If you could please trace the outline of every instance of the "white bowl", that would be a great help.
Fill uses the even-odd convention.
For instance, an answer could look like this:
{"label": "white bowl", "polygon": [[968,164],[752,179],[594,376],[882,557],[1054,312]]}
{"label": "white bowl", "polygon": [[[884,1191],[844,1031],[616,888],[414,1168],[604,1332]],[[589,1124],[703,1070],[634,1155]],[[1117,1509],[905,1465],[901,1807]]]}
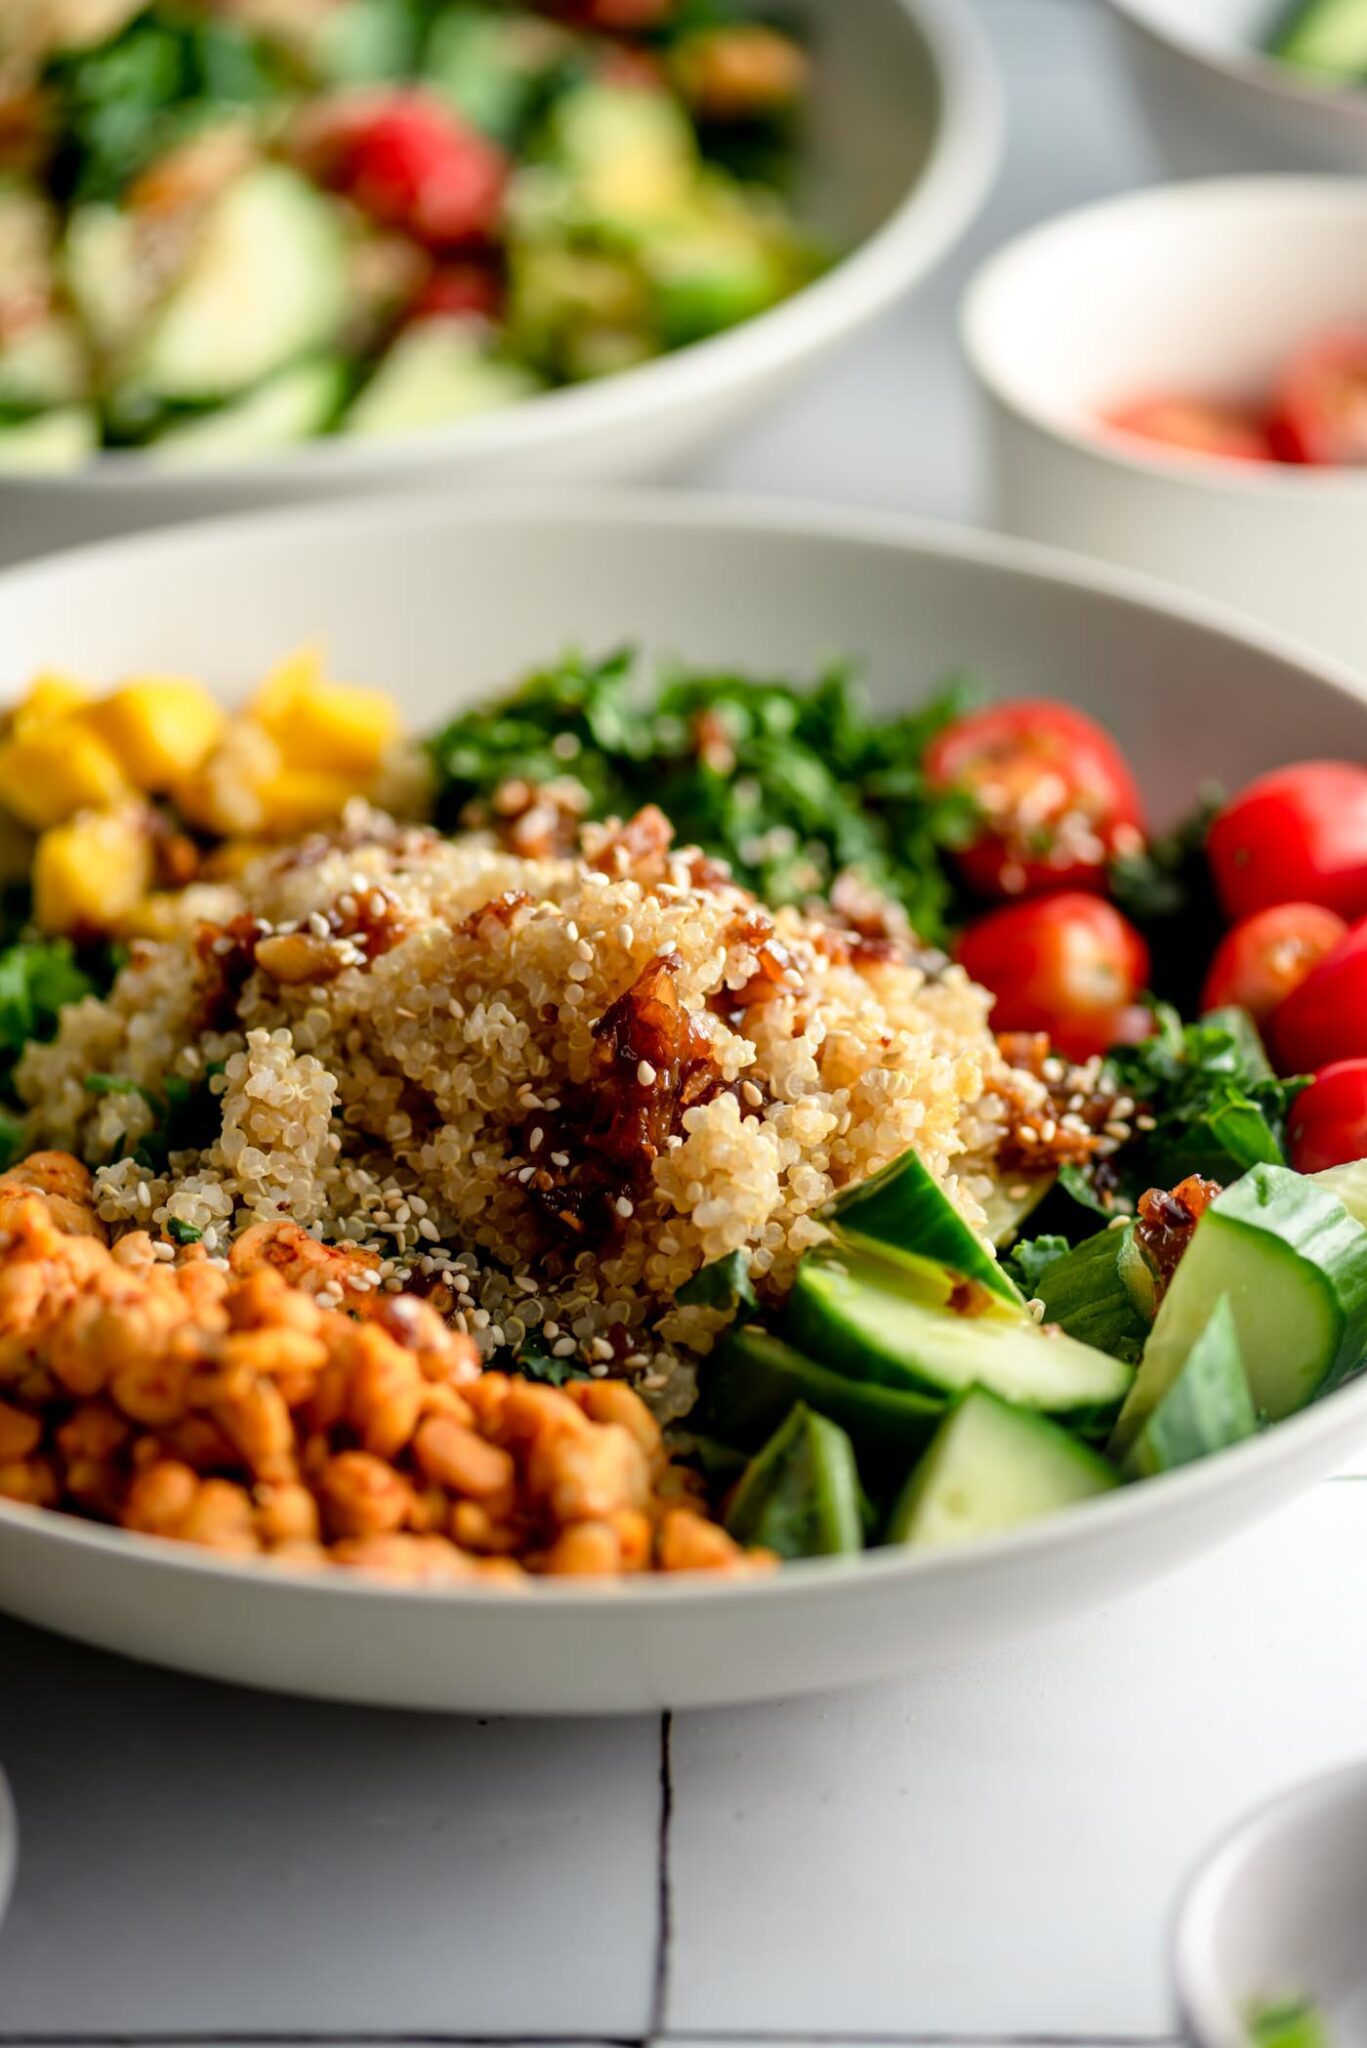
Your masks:
{"label": "white bowl", "polygon": [[18,1828],[12,1799],[4,1774],[0,1771],[0,1923],[4,1920],[13,1884],[17,1862]]}
{"label": "white bowl", "polygon": [[1071,213],[1013,241],[979,272],[965,300],[962,336],[987,403],[997,518],[1012,533],[1102,556],[1218,598],[1367,668],[1367,609],[1361,590],[1367,551],[1367,472],[1219,461],[1153,448],[1100,425],[1100,412],[1128,400],[1164,393],[1259,398],[1294,351],[1329,327],[1367,327],[1367,181],[1278,177],[1165,186]]}
{"label": "white bowl", "polygon": [[[838,649],[863,655],[874,699],[887,709],[909,705],[949,671],[969,668],[1006,693],[1060,693],[1102,718],[1126,748],[1160,822],[1178,816],[1210,773],[1234,783],[1290,757],[1367,754],[1367,708],[1343,675],[1304,661],[1271,638],[1242,639],[1217,615],[1170,603],[1147,587],[987,538],[957,537],[885,519],[631,494],[529,500],[423,499],[294,513],[124,541],[0,577],[0,691],[13,691],[41,664],[105,680],[145,666],[194,673],[237,694],[283,649],[322,634],[343,674],[391,686],[412,721],[427,724],[571,642],[592,651],[630,640],[698,661],[804,675]],[[1012,1633],[1114,1597],[1225,1538],[1337,1464],[1367,1432],[1367,1378],[1258,1439],[1202,1466],[1112,1496],[1007,1539],[931,1558],[889,1550],[859,1560],[798,1564],[762,1581],[728,1585],[700,1579],[532,1588],[524,1595],[386,1589],[343,1575],[291,1576],[21,1508],[0,1506],[0,1608],[87,1641],[179,1668],[304,1693],[425,1708],[531,1712],[591,1712],[709,1704],[804,1691],[960,1657]]]}
{"label": "white bowl", "polygon": [[1267,55],[1262,45],[1285,10],[1279,0],[1107,0],[1142,111],[1168,166],[1183,177],[1231,171],[1367,171],[1367,89],[1322,82]]}
{"label": "white bowl", "polygon": [[323,440],[231,466],[171,469],[137,453],[104,454],[72,474],[53,477],[0,475],[0,563],[119,532],[219,513],[434,484],[461,485],[628,481],[667,475],[759,409],[914,286],[963,232],[985,196],[999,158],[1002,121],[995,66],[966,0],[800,0],[795,12],[815,46],[812,103],[798,206],[802,218],[850,251],[829,273],[768,313],[713,339],[590,384],[560,390],[449,427],[380,441]]}
{"label": "white bowl", "polygon": [[1194,1877],[1178,1910],[1173,1962],[1178,2003],[1189,2037],[1200,2048],[1249,2048],[1249,2011],[1270,2000],[1310,1998],[1322,2013],[1335,2048],[1361,2048],[1367,2032],[1367,1765],[1358,1764],[1319,1777],[1263,1805],[1223,1839]]}

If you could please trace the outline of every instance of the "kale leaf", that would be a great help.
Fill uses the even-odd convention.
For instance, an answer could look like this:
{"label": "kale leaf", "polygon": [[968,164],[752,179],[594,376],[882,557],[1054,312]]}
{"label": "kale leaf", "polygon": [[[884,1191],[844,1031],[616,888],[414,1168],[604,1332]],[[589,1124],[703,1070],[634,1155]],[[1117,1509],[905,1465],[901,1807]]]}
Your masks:
{"label": "kale leaf", "polygon": [[64,1004],[75,1002],[95,990],[96,983],[80,964],[69,941],[62,939],[19,940],[0,951],[0,1086],[6,1081],[29,1041],[50,1039],[55,1033],[59,1013]]}
{"label": "kale leaf", "polygon": [[1049,1267],[1070,1251],[1069,1239],[1061,1235],[1050,1233],[1017,1242],[1001,1260],[1003,1269],[1029,1300],[1037,1295],[1040,1280]]}

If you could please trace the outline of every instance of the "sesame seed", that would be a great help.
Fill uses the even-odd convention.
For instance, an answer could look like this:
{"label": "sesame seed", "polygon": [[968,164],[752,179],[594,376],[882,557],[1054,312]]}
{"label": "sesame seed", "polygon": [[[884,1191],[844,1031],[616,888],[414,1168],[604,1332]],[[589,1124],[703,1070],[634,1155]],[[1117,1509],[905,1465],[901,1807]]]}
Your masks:
{"label": "sesame seed", "polygon": [[565,1358],[572,1356],[577,1348],[577,1343],[574,1337],[566,1336],[555,1341],[552,1348],[554,1357]]}
{"label": "sesame seed", "polygon": [[655,1068],[648,1060],[642,1059],[638,1064],[636,1076],[638,1083],[643,1087],[651,1087],[657,1079],[657,1073]]}
{"label": "sesame seed", "polygon": [[626,1196],[617,1197],[614,1205],[617,1215],[624,1220],[631,1218],[634,1213],[634,1206]]}

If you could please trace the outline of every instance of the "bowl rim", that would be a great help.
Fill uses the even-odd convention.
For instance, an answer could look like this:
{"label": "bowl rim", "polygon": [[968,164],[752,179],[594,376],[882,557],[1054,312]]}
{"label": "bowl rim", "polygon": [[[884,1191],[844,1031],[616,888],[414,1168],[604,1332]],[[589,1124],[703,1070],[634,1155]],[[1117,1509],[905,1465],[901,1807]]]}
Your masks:
{"label": "bowl rim", "polygon": [[1147,0],[1103,0],[1111,14],[1159,48],[1175,54],[1209,74],[1253,90],[1270,101],[1290,103],[1322,116],[1329,108],[1356,127],[1360,126],[1367,141],[1367,91],[1361,86],[1306,74],[1255,46],[1242,43],[1226,52],[1194,39],[1180,29],[1156,21]]}
{"label": "bowl rim", "polygon": [[1295,1781],[1241,1813],[1214,1839],[1184,1880],[1172,1918],[1169,1946],[1170,1975],[1183,2027],[1200,2048],[1247,2048],[1249,2036],[1240,2013],[1227,1999],[1212,1957],[1215,1927],[1225,1896],[1251,1850],[1268,1836],[1282,1836],[1325,1809],[1338,1807],[1348,1797],[1367,1812],[1367,1761],[1357,1760],[1327,1768],[1308,1779]]}
{"label": "bowl rim", "polygon": [[0,1923],[3,1923],[10,1900],[17,1872],[19,1832],[15,1803],[4,1771],[0,1767]]}
{"label": "bowl rim", "polygon": [[[1069,596],[1099,597],[1123,611],[1140,612],[1291,666],[1367,713],[1367,685],[1351,667],[1211,600],[1172,589],[1154,578],[1006,536],[895,514],[786,499],[609,487],[504,488],[476,498],[460,488],[420,493],[407,500],[364,498],[204,520],[89,544],[0,572],[0,631],[9,592],[52,585],[70,603],[70,578],[85,565],[150,557],[222,559],[224,549],[265,550],[296,537],[358,537],[397,526],[564,526],[612,533],[647,525],[658,530],[824,542],[969,566]],[[853,1558],[795,1561],[770,1576],[719,1582],[704,1574],[551,1585],[533,1581],[511,1602],[647,1613],[665,1602],[688,1605],[813,1597],[842,1580],[852,1589],[925,1579],[965,1580],[1008,1560],[1047,1561],[1094,1535],[1097,1541],[1151,1514],[1192,1508],[1236,1478],[1275,1471],[1298,1450],[1317,1459],[1355,1427],[1367,1439],[1366,1373],[1301,1412],[1211,1459],[1082,1504],[1073,1511],[941,1553],[876,1550]],[[0,1545],[17,1537],[230,1587],[273,1589],[281,1596],[421,1603],[427,1608],[510,1602],[507,1589],[465,1586],[400,1586],[342,1573],[244,1563],[176,1543],[81,1521],[72,1515],[0,1501]]]}
{"label": "bowl rim", "polygon": [[1317,204],[1345,217],[1358,213],[1367,231],[1367,178],[1310,173],[1236,175],[1152,184],[1068,210],[1023,231],[993,251],[971,276],[958,305],[959,342],[976,382],[998,405],[1051,441],[1128,475],[1196,487],[1219,499],[1311,500],[1359,506],[1367,501],[1367,468],[1326,468],[1275,462],[1233,462],[1174,449],[1150,453],[1139,436],[1133,439],[1100,421],[1090,428],[1082,418],[1063,417],[1030,397],[1010,371],[1010,343],[1002,347],[993,299],[1009,287],[1020,289],[1016,276],[1079,231],[1102,221],[1122,235],[1133,221],[1203,208],[1234,212],[1274,204],[1303,203],[1309,211]]}
{"label": "bowl rim", "polygon": [[1005,136],[1004,94],[994,55],[969,0],[894,0],[906,32],[924,44],[936,90],[934,132],[920,170],[885,219],[822,275],[776,306],[715,336],[587,383],[553,389],[483,415],[372,441],[322,437],[240,462],[161,464],[140,451],[102,451],[71,472],[0,472],[0,489],[18,505],[25,495],[102,498],[331,483],[352,488],[395,477],[414,480],[463,459],[476,463],[553,451],[761,380],[834,344],[888,308],[938,263],[980,210],[999,171]]}

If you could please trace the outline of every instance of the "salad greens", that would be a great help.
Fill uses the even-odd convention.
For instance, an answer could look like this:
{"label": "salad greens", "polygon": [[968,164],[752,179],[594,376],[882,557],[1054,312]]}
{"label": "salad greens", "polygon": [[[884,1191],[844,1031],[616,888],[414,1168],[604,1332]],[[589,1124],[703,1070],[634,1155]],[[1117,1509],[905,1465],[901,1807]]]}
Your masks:
{"label": "salad greens", "polygon": [[628,815],[643,804],[657,803],[675,826],[678,839],[729,861],[737,880],[774,904],[797,902],[822,892],[842,869],[852,868],[904,906],[918,935],[930,945],[944,941],[956,906],[955,886],[940,855],[966,841],[974,827],[974,809],[962,796],[931,792],[922,767],[927,743],[974,699],[970,684],[954,680],[915,712],[885,721],[872,715],[848,666],[833,666],[804,689],[784,680],[673,667],[647,679],[631,650],[594,663],[573,655],[533,675],[492,707],[479,707],[452,720],[430,743],[439,789],[439,815],[448,825],[507,781],[540,782],[571,775],[587,789],[591,816]]}

